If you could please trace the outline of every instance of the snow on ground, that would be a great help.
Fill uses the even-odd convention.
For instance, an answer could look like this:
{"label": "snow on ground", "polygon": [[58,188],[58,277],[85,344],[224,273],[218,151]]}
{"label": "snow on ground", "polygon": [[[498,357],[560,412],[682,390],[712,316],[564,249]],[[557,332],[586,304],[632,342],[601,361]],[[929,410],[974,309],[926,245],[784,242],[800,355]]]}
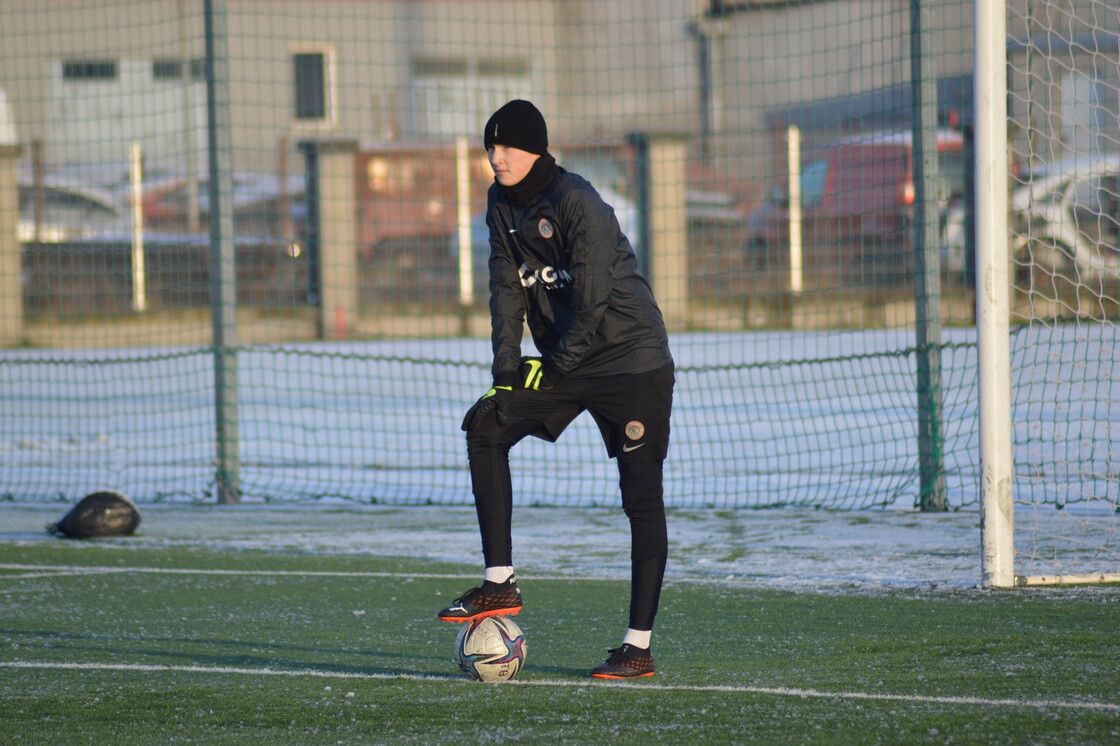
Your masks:
{"label": "snow on ground", "polygon": [[[702,580],[730,585],[795,590],[872,592],[908,588],[966,588],[980,583],[980,517],[974,512],[927,514],[903,511],[675,510],[670,513],[670,561],[666,581]],[[195,546],[283,552],[408,557],[463,564],[465,573],[480,565],[480,549],[474,508],[450,507],[313,506],[141,504],[142,525],[134,537],[104,540],[123,547]],[[620,509],[518,507],[514,514],[514,558],[520,576],[627,578],[629,570],[629,542],[626,519]],[[26,544],[64,540],[47,535],[45,527],[68,511],[68,504],[0,503],[0,542]]]}

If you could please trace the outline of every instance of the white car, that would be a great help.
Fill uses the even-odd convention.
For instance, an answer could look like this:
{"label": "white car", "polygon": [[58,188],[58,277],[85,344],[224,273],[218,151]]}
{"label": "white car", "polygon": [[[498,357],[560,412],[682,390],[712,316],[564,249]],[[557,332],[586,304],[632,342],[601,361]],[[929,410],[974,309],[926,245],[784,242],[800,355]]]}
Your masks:
{"label": "white car", "polygon": [[962,200],[955,200],[946,207],[942,220],[942,256],[941,261],[942,269],[955,273],[961,273],[966,271],[968,261],[965,205]]}
{"label": "white car", "polygon": [[129,212],[110,192],[64,179],[48,176],[37,186],[31,178],[25,178],[22,173],[19,182],[19,203],[18,238],[21,243],[56,243],[90,238],[104,234],[127,232],[130,227]]}
{"label": "white car", "polygon": [[1010,229],[1013,243],[1012,255],[1016,276],[1021,277],[1035,267],[1080,283],[1120,280],[1120,156],[1113,155],[1094,159],[1066,159],[1033,169],[1026,182],[1012,192]]}

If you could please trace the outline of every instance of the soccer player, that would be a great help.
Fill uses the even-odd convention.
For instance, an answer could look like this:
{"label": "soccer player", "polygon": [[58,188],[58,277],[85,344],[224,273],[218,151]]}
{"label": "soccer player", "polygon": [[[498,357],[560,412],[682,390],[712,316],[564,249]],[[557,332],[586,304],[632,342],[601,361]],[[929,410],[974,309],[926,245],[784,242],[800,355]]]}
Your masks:
{"label": "soccer player", "polygon": [[[529,101],[513,100],[500,107],[486,123],[483,140],[496,178],[488,193],[487,219],[490,235],[489,281],[493,355],[491,388],[470,408],[463,421],[485,567],[483,584],[466,592],[437,615],[444,621],[459,623],[483,617],[517,614],[523,606],[513,569],[511,528],[512,496],[509,451],[527,435],[554,442],[581,412],[588,411],[598,426],[609,456],[617,460],[622,507],[630,522],[632,575],[629,623],[621,644],[590,675],[599,678],[629,678],[654,675],[650,641],[667,559],[667,533],[663,494],[663,464],[668,448],[675,371],[663,318],[647,281],[639,274],[635,253],[610,207],[585,179],[560,167],[548,150],[547,124],[540,111]],[[540,358],[523,358],[520,342],[526,320]]]}

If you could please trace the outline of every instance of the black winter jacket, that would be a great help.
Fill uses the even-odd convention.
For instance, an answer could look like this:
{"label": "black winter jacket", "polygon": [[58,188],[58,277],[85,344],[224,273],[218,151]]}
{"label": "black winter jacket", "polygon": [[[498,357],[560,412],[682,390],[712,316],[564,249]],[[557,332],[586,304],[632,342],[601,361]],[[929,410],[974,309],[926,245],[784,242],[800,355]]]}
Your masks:
{"label": "black winter jacket", "polygon": [[487,223],[490,231],[490,306],[494,360],[492,369],[495,385],[514,385],[521,358],[522,331],[526,320],[544,364],[546,382],[555,383],[568,376],[586,378],[650,371],[672,363],[665,324],[648,282],[639,274],[635,252],[620,228],[613,210],[584,178],[559,168],[556,176],[527,208],[517,207],[507,199],[504,188],[493,184],[488,195]]}

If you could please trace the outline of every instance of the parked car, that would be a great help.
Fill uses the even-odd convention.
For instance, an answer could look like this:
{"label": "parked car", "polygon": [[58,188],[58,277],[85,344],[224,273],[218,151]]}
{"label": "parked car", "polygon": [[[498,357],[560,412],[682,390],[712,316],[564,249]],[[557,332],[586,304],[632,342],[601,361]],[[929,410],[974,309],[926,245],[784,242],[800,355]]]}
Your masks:
{"label": "parked car", "polygon": [[[802,220],[802,242],[807,252],[806,267],[814,263],[813,250],[828,251],[843,247],[857,247],[852,261],[908,261],[915,195],[912,136],[910,132],[874,132],[836,141],[811,152],[802,159],[800,181]],[[767,201],[748,215],[745,250],[755,258],[755,264],[786,255],[790,246],[788,181],[774,190]],[[939,209],[943,212],[947,205],[964,193],[963,135],[956,131],[944,130],[937,132]]]}
{"label": "parked car", "polygon": [[969,239],[967,222],[968,218],[967,207],[963,199],[956,199],[949,203],[941,213],[941,270],[956,274],[971,272],[970,262],[976,260],[968,254]]}
{"label": "parked car", "polygon": [[1036,269],[1065,277],[1074,282],[1120,281],[1120,154],[1097,159],[1071,158],[1034,168],[1021,186],[1013,190],[1010,200],[1011,215],[1010,230],[1013,238],[1012,257],[1016,277],[1021,281]]}
{"label": "parked car", "polygon": [[[234,229],[236,234],[263,237],[281,237],[298,241],[306,215],[303,177],[298,175],[289,176],[283,181],[275,175],[255,173],[237,172],[232,177],[232,204],[234,212]],[[181,232],[190,228],[188,180],[181,176],[160,176],[144,182],[142,196],[145,227],[158,231]],[[200,175],[197,182],[197,199],[199,226],[202,231],[207,230],[210,208],[208,175]]]}
{"label": "parked car", "polygon": [[[68,213],[68,220],[93,224],[93,230],[99,230],[98,221],[85,213],[101,215],[101,222],[114,223],[107,213],[117,213],[123,222],[106,227],[114,233],[129,225],[132,199],[128,165],[120,163],[98,163],[53,168],[43,177],[44,199],[57,214]],[[235,233],[242,236],[299,239],[306,221],[305,183],[302,175],[290,175],[282,182],[278,176],[266,173],[237,172],[232,175],[232,197]],[[145,233],[184,233],[191,227],[188,213],[190,197],[185,176],[162,170],[146,170],[141,187]],[[197,176],[198,227],[200,232],[207,232],[210,206],[208,175],[203,173]],[[21,211],[30,214],[24,204],[33,205],[33,181],[29,170],[20,170]],[[70,232],[71,237],[83,237],[80,233]]]}
{"label": "parked car", "polygon": [[128,231],[130,223],[127,209],[108,191],[53,176],[44,177],[37,186],[31,175],[21,172],[19,176],[19,199],[18,238],[21,243],[54,243],[89,238],[108,233]]}

